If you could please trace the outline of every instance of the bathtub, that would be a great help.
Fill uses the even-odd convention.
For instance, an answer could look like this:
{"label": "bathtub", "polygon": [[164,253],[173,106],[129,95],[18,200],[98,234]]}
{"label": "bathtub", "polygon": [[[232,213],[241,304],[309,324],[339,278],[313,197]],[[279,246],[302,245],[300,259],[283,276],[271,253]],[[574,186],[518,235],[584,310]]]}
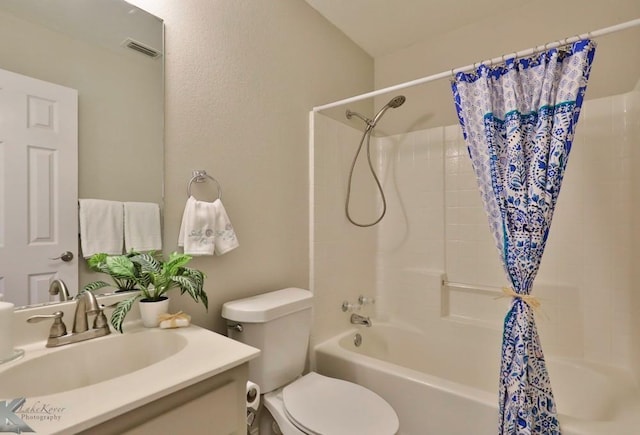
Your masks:
{"label": "bathtub", "polygon": [[[317,345],[314,350],[316,371],[322,374],[351,381],[371,389],[388,401],[399,415],[401,435],[496,435],[498,422],[497,393],[501,336],[499,331],[441,319],[430,330],[438,333],[425,334],[411,328],[374,322],[371,328],[361,327]],[[579,360],[546,358],[556,401],[563,435],[627,435],[640,434],[640,392],[632,375],[623,369],[594,364]],[[356,346],[354,342],[357,333],[361,338],[361,346]],[[458,337],[453,343],[443,337]]]}

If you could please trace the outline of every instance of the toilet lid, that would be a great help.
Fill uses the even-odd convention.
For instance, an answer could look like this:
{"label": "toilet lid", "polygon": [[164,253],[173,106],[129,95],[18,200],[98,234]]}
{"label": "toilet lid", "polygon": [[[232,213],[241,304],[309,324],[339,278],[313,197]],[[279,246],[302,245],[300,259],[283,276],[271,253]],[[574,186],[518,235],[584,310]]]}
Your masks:
{"label": "toilet lid", "polygon": [[310,434],[335,435],[393,435],[399,430],[399,421],[397,415],[391,406],[383,399],[372,391],[353,383],[328,377],[312,372],[300,378],[283,389],[283,399],[285,411],[292,423],[302,430]]}

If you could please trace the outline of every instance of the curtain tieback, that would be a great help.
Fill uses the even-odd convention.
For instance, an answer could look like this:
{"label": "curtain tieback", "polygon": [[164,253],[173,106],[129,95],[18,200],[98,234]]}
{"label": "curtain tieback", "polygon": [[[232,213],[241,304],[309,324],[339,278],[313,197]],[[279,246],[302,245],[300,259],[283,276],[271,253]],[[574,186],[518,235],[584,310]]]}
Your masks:
{"label": "curtain tieback", "polygon": [[503,298],[504,297],[509,297],[518,298],[525,302],[529,307],[535,311],[539,308],[541,304],[539,300],[535,296],[524,294],[526,295],[516,293],[512,288],[507,287],[503,287],[502,290],[504,294]]}

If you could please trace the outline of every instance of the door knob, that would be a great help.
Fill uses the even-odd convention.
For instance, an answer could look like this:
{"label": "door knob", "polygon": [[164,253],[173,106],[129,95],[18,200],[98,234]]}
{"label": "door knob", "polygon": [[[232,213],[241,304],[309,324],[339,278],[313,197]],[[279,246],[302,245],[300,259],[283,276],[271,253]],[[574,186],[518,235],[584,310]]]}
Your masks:
{"label": "door knob", "polygon": [[51,258],[49,259],[52,260],[57,260],[59,259],[65,262],[69,262],[69,261],[73,260],[74,256],[72,252],[70,251],[64,251],[59,257]]}

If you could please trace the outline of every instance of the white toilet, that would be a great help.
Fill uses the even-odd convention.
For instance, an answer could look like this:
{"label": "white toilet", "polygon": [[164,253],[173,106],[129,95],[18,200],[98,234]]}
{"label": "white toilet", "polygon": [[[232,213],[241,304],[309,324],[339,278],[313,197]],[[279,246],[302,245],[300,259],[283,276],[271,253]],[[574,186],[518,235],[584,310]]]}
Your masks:
{"label": "white toilet", "polygon": [[262,410],[260,418],[260,435],[282,434],[287,435],[391,435],[396,434],[399,428],[399,421],[396,413],[390,405],[374,392],[353,383],[328,377],[312,372],[302,376],[306,360],[311,322],[312,293],[298,288],[288,288],[225,303],[222,309],[222,317],[226,319],[229,337],[260,349],[261,355],[249,363],[249,379],[259,385],[263,394],[262,401],[268,412]]}

